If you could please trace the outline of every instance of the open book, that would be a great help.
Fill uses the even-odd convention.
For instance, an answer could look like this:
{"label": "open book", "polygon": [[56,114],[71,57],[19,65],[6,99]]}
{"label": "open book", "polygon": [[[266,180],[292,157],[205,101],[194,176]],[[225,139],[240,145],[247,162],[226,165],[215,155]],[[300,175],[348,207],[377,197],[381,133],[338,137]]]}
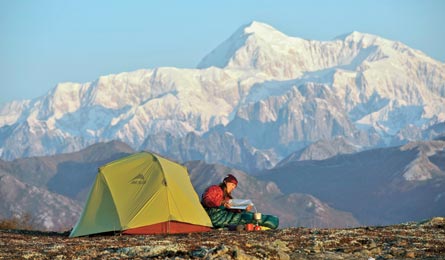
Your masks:
{"label": "open book", "polygon": [[254,205],[251,200],[247,199],[231,199],[230,201],[229,199],[229,204],[231,204],[231,209],[246,209],[249,205],[253,206]]}

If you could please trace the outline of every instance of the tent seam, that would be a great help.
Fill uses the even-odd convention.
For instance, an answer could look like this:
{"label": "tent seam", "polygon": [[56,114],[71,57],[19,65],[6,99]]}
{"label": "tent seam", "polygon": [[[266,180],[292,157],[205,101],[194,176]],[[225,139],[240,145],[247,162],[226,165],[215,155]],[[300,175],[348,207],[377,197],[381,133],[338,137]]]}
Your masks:
{"label": "tent seam", "polygon": [[[111,197],[113,203],[112,204],[113,207],[115,211],[119,221],[120,229],[122,226],[122,222],[121,217],[116,207],[115,199],[114,196],[109,187],[110,187],[108,182],[103,173],[101,169],[103,167],[99,168],[99,174],[101,174],[106,184],[106,186],[105,186],[109,193]],[[116,229],[112,230],[115,231],[116,231]]]}
{"label": "tent seam", "polygon": [[168,185],[165,172],[164,167],[159,158],[156,154],[153,154],[153,155],[156,159],[158,162],[161,169],[164,184],[167,190],[166,195],[167,205],[169,214],[168,218],[167,231],[168,234],[170,231],[169,223],[172,219],[171,218],[171,213],[170,215],[171,210],[170,206],[169,193]]}

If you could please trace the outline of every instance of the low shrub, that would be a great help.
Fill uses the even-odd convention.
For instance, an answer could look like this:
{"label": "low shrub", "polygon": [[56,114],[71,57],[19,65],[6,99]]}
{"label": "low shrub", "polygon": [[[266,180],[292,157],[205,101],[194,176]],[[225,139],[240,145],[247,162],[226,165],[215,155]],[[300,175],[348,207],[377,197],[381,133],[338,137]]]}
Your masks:
{"label": "low shrub", "polygon": [[15,229],[28,230],[32,230],[34,225],[33,224],[33,219],[31,215],[29,214],[25,214],[21,217],[13,217],[9,219],[6,219],[0,220],[0,229]]}

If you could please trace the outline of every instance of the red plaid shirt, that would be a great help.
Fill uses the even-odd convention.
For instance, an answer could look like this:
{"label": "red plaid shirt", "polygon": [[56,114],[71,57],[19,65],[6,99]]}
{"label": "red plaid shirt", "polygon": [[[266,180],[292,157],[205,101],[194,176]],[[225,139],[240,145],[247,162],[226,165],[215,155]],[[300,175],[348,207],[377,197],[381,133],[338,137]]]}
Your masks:
{"label": "red plaid shirt", "polygon": [[231,198],[224,198],[224,192],[220,186],[216,185],[211,185],[213,186],[208,187],[202,195],[202,199],[201,202],[204,207],[210,208],[214,207],[218,207],[224,204],[224,202],[230,199]]}

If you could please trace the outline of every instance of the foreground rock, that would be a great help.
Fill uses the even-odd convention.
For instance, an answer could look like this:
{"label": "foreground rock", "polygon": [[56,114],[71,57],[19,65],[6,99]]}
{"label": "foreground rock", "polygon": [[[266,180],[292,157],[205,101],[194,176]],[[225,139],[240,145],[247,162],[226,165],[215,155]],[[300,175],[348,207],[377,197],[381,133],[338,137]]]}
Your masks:
{"label": "foreground rock", "polygon": [[139,236],[115,235],[74,238],[68,238],[66,233],[53,233],[32,231],[0,230],[0,259],[89,259],[93,258],[110,259],[145,259],[149,258],[156,259],[295,259],[405,259],[413,258],[419,259],[445,259],[445,218],[439,217],[420,223],[407,223],[398,225],[382,227],[369,227],[345,229],[325,229],[291,228],[269,231],[244,232],[216,230],[206,233],[198,233],[175,235],[161,235]]}

